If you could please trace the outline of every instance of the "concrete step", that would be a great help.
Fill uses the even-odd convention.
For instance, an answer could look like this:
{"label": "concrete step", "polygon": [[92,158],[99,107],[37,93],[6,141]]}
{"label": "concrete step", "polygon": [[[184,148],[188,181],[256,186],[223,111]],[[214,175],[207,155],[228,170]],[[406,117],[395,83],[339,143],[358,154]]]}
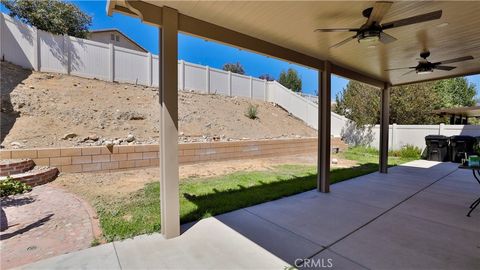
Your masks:
{"label": "concrete step", "polygon": [[[15,174],[10,175],[13,179],[27,184],[33,187],[34,186],[45,184],[54,180],[57,176],[59,172],[57,168],[53,167],[43,166],[35,166],[34,168],[26,172]],[[0,181],[7,179],[7,176],[0,177]]]}
{"label": "concrete step", "polygon": [[35,165],[32,159],[4,159],[0,161],[0,176],[5,176],[22,173],[26,172],[33,168]]}

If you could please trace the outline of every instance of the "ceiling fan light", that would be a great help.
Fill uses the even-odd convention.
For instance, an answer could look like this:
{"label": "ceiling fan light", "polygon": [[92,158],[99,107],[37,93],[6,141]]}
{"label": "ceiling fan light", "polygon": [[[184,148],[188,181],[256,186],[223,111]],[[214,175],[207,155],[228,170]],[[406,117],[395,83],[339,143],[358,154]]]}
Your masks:
{"label": "ceiling fan light", "polygon": [[360,39],[359,40],[360,43],[374,43],[379,41],[379,36],[368,36],[364,37]]}
{"label": "ceiling fan light", "polygon": [[417,71],[417,74],[420,75],[424,75],[429,74],[433,72],[433,68],[432,70],[427,70]]}

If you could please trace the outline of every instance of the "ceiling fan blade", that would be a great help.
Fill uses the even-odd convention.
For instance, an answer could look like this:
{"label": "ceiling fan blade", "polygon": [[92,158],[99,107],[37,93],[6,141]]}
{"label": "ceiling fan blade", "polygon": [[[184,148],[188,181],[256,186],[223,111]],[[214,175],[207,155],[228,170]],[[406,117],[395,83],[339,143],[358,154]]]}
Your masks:
{"label": "ceiling fan blade", "polygon": [[405,76],[414,72],[415,72],[415,69],[413,69],[409,71],[401,75],[401,76]]}
{"label": "ceiling fan blade", "polygon": [[396,38],[390,35],[383,32],[381,32],[380,35],[380,42],[384,43],[382,44],[387,44],[393,42],[397,40]]}
{"label": "ceiling fan blade", "polygon": [[413,69],[416,67],[403,67],[401,68],[396,68],[386,69],[383,71],[391,71],[398,70],[409,69]]}
{"label": "ceiling fan blade", "polygon": [[407,18],[387,23],[381,25],[382,29],[387,29],[399,27],[414,24],[433,20],[440,19],[442,15],[442,10],[432,12],[428,13]]}
{"label": "ceiling fan blade", "polygon": [[374,5],[370,15],[367,21],[367,25],[372,25],[375,23],[379,25],[384,16],[388,11],[393,3],[392,2],[384,1],[376,1]]}
{"label": "ceiling fan blade", "polygon": [[466,57],[461,57],[453,59],[442,61],[434,63],[435,65],[446,64],[460,62],[474,59],[474,57],[472,56],[464,56]]}
{"label": "ceiling fan blade", "polygon": [[314,32],[356,32],[360,29],[354,28],[337,28],[333,29],[315,29]]}
{"label": "ceiling fan blade", "polygon": [[348,42],[356,38],[356,34],[355,36],[350,37],[342,41],[331,46],[330,48],[336,48],[347,43]]}
{"label": "ceiling fan blade", "polygon": [[435,66],[434,69],[442,70],[447,71],[449,71],[454,69],[457,67],[449,66],[445,66],[437,65],[439,66]]}

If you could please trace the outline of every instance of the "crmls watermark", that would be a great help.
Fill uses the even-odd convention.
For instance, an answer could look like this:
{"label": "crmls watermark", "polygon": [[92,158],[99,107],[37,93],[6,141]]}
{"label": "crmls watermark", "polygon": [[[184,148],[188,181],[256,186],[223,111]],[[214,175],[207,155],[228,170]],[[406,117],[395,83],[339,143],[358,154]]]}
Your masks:
{"label": "crmls watermark", "polygon": [[[307,259],[296,258],[294,262],[294,267],[291,268],[332,268],[333,266],[333,259],[329,258]],[[286,267],[286,269],[291,269],[287,267]]]}

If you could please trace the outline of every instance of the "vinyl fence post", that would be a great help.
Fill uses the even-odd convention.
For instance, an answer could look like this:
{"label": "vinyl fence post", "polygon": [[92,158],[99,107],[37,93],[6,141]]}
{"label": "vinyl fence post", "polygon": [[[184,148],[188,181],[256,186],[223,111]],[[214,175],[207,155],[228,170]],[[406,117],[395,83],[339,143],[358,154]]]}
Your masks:
{"label": "vinyl fence post", "polygon": [[253,99],[253,79],[251,75],[249,78],[249,93],[250,99]]}
{"label": "vinyl fence post", "polygon": [[71,45],[70,38],[68,35],[64,35],[64,47],[66,58],[66,72],[69,76],[71,74],[72,66],[72,54],[71,50],[73,49]]}
{"label": "vinyl fence post", "polygon": [[206,74],[206,80],[205,89],[207,94],[210,94],[210,67],[208,66],[206,66],[206,71],[205,76]]}
{"label": "vinyl fence post", "polygon": [[391,142],[391,146],[392,150],[395,150],[399,148],[399,146],[397,144],[397,140],[396,142],[397,136],[397,124],[395,123],[393,123],[392,126]]}
{"label": "vinyl fence post", "polygon": [[268,92],[267,89],[267,80],[264,79],[264,100],[265,102],[268,101],[267,92]]}
{"label": "vinyl fence post", "polygon": [[109,46],[109,81],[113,82],[114,80],[115,69],[114,51],[114,45],[110,43]]}
{"label": "vinyl fence post", "polygon": [[230,96],[231,98],[232,94],[232,75],[231,71],[228,71],[228,96]]}
{"label": "vinyl fence post", "polygon": [[151,52],[148,52],[147,59],[148,66],[147,67],[148,80],[147,82],[148,86],[152,86],[153,82],[152,69],[152,56]]}
{"label": "vinyl fence post", "polygon": [[33,27],[33,69],[37,71],[40,71],[40,46],[38,30],[36,27]]}
{"label": "vinyl fence post", "polygon": [[442,135],[444,132],[444,128],[445,124],[444,123],[440,123],[439,126],[439,131],[438,135]]}
{"label": "vinyl fence post", "polygon": [[180,80],[179,89],[181,90],[185,90],[185,62],[184,60],[180,60],[180,67],[179,72]]}

